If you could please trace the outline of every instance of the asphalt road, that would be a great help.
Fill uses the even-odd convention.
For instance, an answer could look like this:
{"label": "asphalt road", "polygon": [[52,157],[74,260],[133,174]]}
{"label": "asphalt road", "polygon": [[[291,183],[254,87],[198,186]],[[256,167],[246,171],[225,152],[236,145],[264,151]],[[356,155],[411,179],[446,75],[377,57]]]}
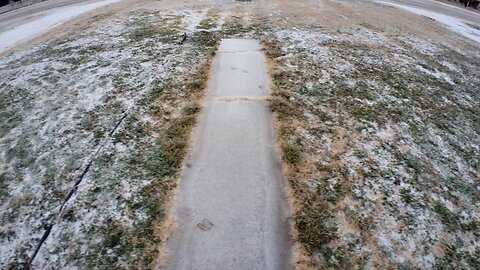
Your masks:
{"label": "asphalt road", "polygon": [[[29,9],[37,5],[26,7],[24,11],[18,10],[13,12],[19,13],[17,18],[11,19],[5,19],[0,24],[0,53],[6,52],[18,48],[19,44],[26,44],[32,39],[48,32],[53,28],[63,24],[85,13],[119,2],[121,0],[111,0],[91,1],[78,3],[69,2],[68,4],[58,1],[53,3],[49,2],[40,3],[41,7],[35,8],[36,12]],[[48,3],[48,8],[43,4]]]}
{"label": "asphalt road", "polygon": [[96,1],[78,0],[50,0],[44,2],[27,6],[20,8],[1,14],[0,15],[0,29],[4,25],[23,19],[26,17],[33,16],[37,13],[41,13],[41,12],[49,10],[53,8],[66,6],[82,2],[86,3],[90,2],[94,2]]}
{"label": "asphalt road", "polygon": [[167,269],[291,269],[291,241],[289,235],[287,203],[284,192],[284,184],[272,121],[273,117],[266,99],[269,95],[264,56],[257,41],[248,40],[223,40],[215,59],[212,79],[210,83],[209,95],[194,136],[192,154],[187,158],[176,201],[175,219],[177,225],[172,236],[167,242]]}
{"label": "asphalt road", "polygon": [[431,11],[445,15],[463,20],[464,21],[471,22],[480,25],[480,14],[474,11],[470,8],[466,8],[455,6],[453,1],[451,5],[440,1],[426,0],[382,0],[382,2],[387,2],[404,5],[417,8],[421,8],[426,10]]}

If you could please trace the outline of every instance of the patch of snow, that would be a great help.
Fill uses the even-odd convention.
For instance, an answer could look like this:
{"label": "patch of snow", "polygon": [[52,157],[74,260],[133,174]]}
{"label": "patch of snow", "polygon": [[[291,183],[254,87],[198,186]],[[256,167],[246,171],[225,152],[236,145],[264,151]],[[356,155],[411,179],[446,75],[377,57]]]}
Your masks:
{"label": "patch of snow", "polygon": [[446,67],[452,71],[459,72],[461,72],[461,70],[455,65],[447,61],[443,61],[439,63]]}
{"label": "patch of snow", "polygon": [[215,30],[221,30],[223,25],[224,25],[227,18],[232,16],[232,12],[228,11],[224,12],[221,12],[219,18],[217,22],[217,28],[216,26]]}
{"label": "patch of snow", "polygon": [[434,77],[445,81],[450,84],[453,85],[455,84],[451,78],[446,74],[437,70],[429,70],[419,65],[417,65],[417,69]]}
{"label": "patch of snow", "polygon": [[385,129],[378,130],[376,133],[376,136],[380,138],[381,140],[386,141],[392,141],[395,137],[395,133],[393,129],[388,125],[387,125]]}
{"label": "patch of snow", "polygon": [[[420,52],[427,55],[432,56],[433,56],[437,54],[442,51],[441,50],[438,46],[433,43],[429,42],[425,40],[416,38],[412,36],[402,36],[397,38],[411,46]],[[401,55],[395,54],[396,58],[400,59],[404,59],[408,62],[406,63],[413,61],[413,59],[404,54]]]}
{"label": "patch of snow", "polygon": [[[290,30],[282,30],[275,32],[276,36],[280,39],[292,41],[297,44],[293,45],[292,44],[293,48],[297,47],[302,48],[307,48],[311,50],[316,50],[318,49],[310,45],[313,44],[317,44],[319,43],[333,40],[334,41],[337,39],[327,34],[320,33],[316,33],[308,31],[301,30],[294,28]],[[319,46],[317,46],[319,50],[323,49]],[[289,46],[285,49],[291,49]]]}
{"label": "patch of snow", "polygon": [[199,10],[201,11],[192,12],[184,14],[184,16],[183,20],[186,27],[187,32],[190,33],[196,32],[196,28],[205,17],[207,13],[207,10]]}

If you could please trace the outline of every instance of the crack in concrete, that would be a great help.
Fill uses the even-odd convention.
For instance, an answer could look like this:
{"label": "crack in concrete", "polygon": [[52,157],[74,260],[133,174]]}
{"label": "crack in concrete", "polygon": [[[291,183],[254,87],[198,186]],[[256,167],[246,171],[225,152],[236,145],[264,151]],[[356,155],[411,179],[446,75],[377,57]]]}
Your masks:
{"label": "crack in concrete", "polygon": [[206,98],[207,102],[239,102],[243,101],[248,102],[269,103],[271,100],[272,99],[268,96],[262,97],[251,97],[245,96],[243,97],[218,97]]}

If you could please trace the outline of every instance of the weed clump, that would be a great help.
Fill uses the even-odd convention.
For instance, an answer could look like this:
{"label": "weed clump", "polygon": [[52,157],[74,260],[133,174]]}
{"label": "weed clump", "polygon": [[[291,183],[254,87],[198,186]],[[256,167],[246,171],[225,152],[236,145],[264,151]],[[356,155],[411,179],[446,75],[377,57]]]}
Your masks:
{"label": "weed clump", "polygon": [[292,165],[294,165],[300,162],[301,161],[301,157],[302,149],[299,145],[291,143],[287,143],[286,142],[282,143],[281,148],[283,155],[284,160],[288,163]]}

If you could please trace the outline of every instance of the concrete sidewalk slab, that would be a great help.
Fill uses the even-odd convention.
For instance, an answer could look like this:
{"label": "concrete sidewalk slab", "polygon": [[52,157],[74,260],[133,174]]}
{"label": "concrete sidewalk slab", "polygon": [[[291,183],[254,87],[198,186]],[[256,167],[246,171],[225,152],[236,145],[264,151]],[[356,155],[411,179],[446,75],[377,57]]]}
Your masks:
{"label": "concrete sidewalk slab", "polygon": [[255,40],[249,39],[223,39],[220,45],[219,44],[218,52],[220,53],[237,52],[245,52],[260,51],[261,47],[259,43]]}
{"label": "concrete sidewalk slab", "polygon": [[[260,46],[250,42],[223,40],[220,47],[230,51],[217,53],[212,82],[207,101],[194,136],[192,152],[187,159],[176,200],[175,218],[177,226],[167,244],[168,255],[166,269],[291,269],[291,244],[288,221],[289,212],[284,192],[284,182],[281,172],[281,163],[275,146],[276,142],[269,103],[256,97],[268,95],[267,78],[263,54],[257,50]],[[245,49],[254,49],[253,53]]]}
{"label": "concrete sidewalk slab", "polygon": [[265,66],[264,56],[262,52],[255,51],[251,52],[241,52],[242,57],[238,57],[238,53],[220,53],[214,63],[214,68],[218,73],[212,81],[211,96],[218,97],[233,97],[248,96],[255,97],[268,95],[268,87],[265,72],[258,72],[259,70],[263,70]]}

